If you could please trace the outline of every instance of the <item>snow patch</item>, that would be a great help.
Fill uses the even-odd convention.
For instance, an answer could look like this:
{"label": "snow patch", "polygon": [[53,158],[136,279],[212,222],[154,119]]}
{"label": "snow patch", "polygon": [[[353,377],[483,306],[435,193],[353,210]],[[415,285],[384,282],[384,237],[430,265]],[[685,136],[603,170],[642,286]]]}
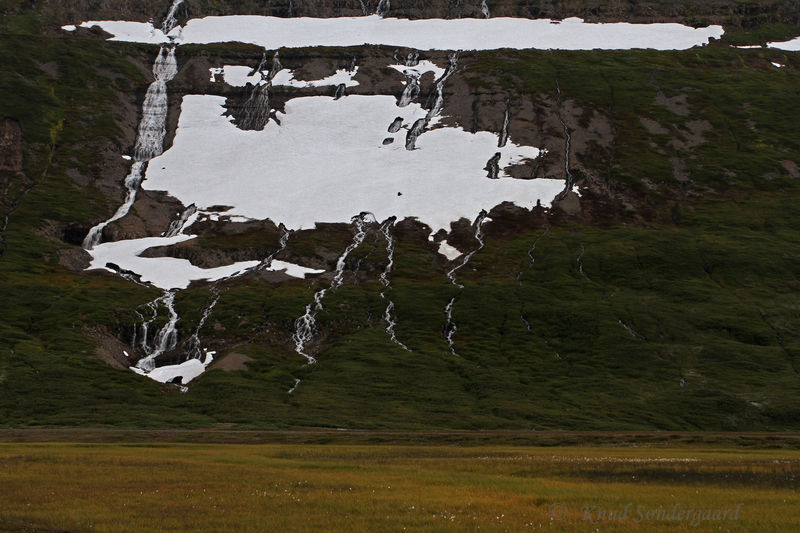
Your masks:
{"label": "snow patch", "polygon": [[[166,290],[187,288],[191,281],[203,280],[214,281],[239,274],[260,264],[260,261],[244,261],[214,268],[203,268],[193,265],[186,259],[167,257],[140,257],[139,254],[152,247],[167,246],[192,239],[197,236],[180,234],[173,237],[151,237],[103,243],[88,251],[93,257],[88,269],[103,269],[113,272],[118,271],[106,265],[112,263],[120,269],[136,273],[140,276],[142,282],[148,282],[155,286]],[[316,274],[323,271],[275,260],[268,270],[283,271],[288,275],[301,278],[308,274]]]}
{"label": "snow patch", "polygon": [[[539,156],[539,149],[509,142],[505,147],[497,149],[498,134],[484,131],[471,133],[457,127],[437,127],[419,136],[416,150],[407,150],[404,145],[405,130],[427,113],[418,103],[399,109],[393,96],[351,96],[338,100],[325,96],[295,98],[286,102],[285,114],[279,113],[280,126],[273,120],[261,131],[240,131],[224,113],[225,98],[211,95],[186,95],[173,145],[148,167],[144,189],[166,191],[186,205],[210,206],[219,205],[233,206],[227,214],[283,222],[288,229],[313,228],[316,222],[349,222],[354,214],[369,211],[378,219],[416,217],[435,231],[462,217],[473,219],[478,212],[509,200],[524,208],[533,208],[539,200],[546,206],[563,188],[563,180],[485,179],[484,162],[499,150],[501,154],[500,168]],[[383,146],[387,125],[400,115],[404,127],[394,135],[397,142]]]}
{"label": "snow patch", "polygon": [[439,244],[438,253],[444,256],[449,260],[452,261],[464,254],[454,247],[448,244],[446,240],[444,240]]}
{"label": "snow patch", "polygon": [[413,75],[417,77],[420,77],[428,72],[432,72],[434,76],[434,79],[438,79],[445,73],[445,69],[440,67],[428,60],[420,60],[415,66],[408,66],[400,64],[396,64],[388,65],[388,68],[392,68],[405,75]]}
{"label": "snow patch", "polygon": [[326,18],[287,18],[241,15],[213,16],[189,20],[183,28],[178,27],[166,34],[149,23],[118,21],[90,21],[81,23],[81,27],[98,26],[114,36],[110,40],[160,44],[166,42],[186,44],[205,44],[223,42],[238,42],[254,44],[269,49],[321,46],[357,46],[366,44],[405,47],[420,50],[484,50],[505,48],[522,49],[555,49],[574,50],[647,48],[661,50],[679,50],[707,44],[710,39],[719,39],[725,31],[718,25],[696,28],[674,23],[635,24],[629,23],[586,23],[580,18],[568,18],[557,24],[547,19],[498,18],[482,19],[407,19],[385,18],[378,16]]}
{"label": "snow patch", "polygon": [[181,384],[185,385],[203,373],[206,369],[213,361],[213,355],[217,352],[211,351],[207,351],[204,362],[197,359],[190,359],[182,363],[175,365],[169,365],[158,367],[149,372],[146,372],[136,367],[130,367],[130,369],[139,374],[145,376],[162,383],[166,383],[171,381],[178,377],[181,377]]}
{"label": "snow patch", "polygon": [[[353,70],[339,69],[333,74],[322,79],[306,81],[294,79],[294,71],[287,69],[280,69],[271,80],[271,86],[285,86],[297,88],[301,88],[344,85],[349,88],[360,84],[353,79],[357,73],[358,67]],[[221,81],[231,86],[243,87],[249,84],[255,85],[268,83],[259,72],[251,73],[253,69],[247,66],[233,65],[226,65],[220,68],[210,68],[210,81],[215,82]],[[216,77],[222,75],[221,80]]]}
{"label": "snow patch", "polygon": [[783,50],[788,51],[800,51],[800,37],[797,37],[788,41],[780,42],[770,42],[766,44],[770,48],[774,48]]}

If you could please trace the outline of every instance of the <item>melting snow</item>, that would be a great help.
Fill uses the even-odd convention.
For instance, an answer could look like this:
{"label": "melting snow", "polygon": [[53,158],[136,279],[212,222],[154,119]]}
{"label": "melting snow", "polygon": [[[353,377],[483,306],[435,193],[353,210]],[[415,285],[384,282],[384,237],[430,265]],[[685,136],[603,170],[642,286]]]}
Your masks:
{"label": "melting snow", "polygon": [[[284,223],[288,229],[312,228],[316,222],[349,222],[354,214],[369,210],[378,219],[416,217],[436,231],[463,217],[471,219],[482,209],[490,209],[506,200],[531,209],[539,200],[546,206],[563,187],[563,180],[486,179],[485,161],[499,150],[501,154],[501,167],[540,155],[537,148],[517,145],[510,141],[504,148],[497,149],[498,134],[487,132],[469,133],[458,127],[435,128],[419,136],[416,150],[404,149],[405,130],[427,113],[418,103],[399,109],[393,96],[351,96],[337,100],[326,96],[294,98],[286,103],[285,114],[279,113],[280,126],[271,120],[262,131],[240,131],[224,114],[224,97],[206,95],[186,95],[184,101],[173,146],[148,167],[144,189],[165,190],[185,204],[234,206],[227,213]],[[394,134],[395,142],[383,146],[387,126],[397,116],[403,117],[404,128]]]}
{"label": "melting snow", "polygon": [[[270,82],[274,86],[286,86],[300,88],[328,86],[337,86],[343,83],[347,88],[360,84],[353,79],[357,73],[358,67],[351,71],[340,69],[334,74],[323,79],[307,81],[294,79],[294,72],[289,69],[283,69],[277,72]],[[267,83],[262,77],[260,72],[250,73],[254,70],[249,66],[229,65],[219,68],[210,68],[210,82],[223,81],[230,86],[243,87],[249,83],[253,85]],[[216,78],[222,74],[222,81]]]}
{"label": "melting snow", "polygon": [[[151,237],[103,243],[88,251],[93,258],[88,269],[105,269],[113,272],[116,270],[106,267],[107,263],[115,263],[119,268],[139,274],[142,280],[165,290],[188,287],[191,281],[200,280],[213,281],[232,276],[259,265],[261,261],[244,261],[224,266],[206,269],[192,265],[189,260],[171,257],[142,257],[138,255],[150,247],[167,246],[191,239],[196,236],[179,234],[173,237]],[[321,271],[275,260],[269,270],[280,271],[285,270],[288,275],[295,277],[303,277],[307,274],[320,273]]]}
{"label": "melting snow", "polygon": [[783,68],[785,65],[775,62],[771,62],[771,64],[777,68]]}
{"label": "melting snow", "polygon": [[779,49],[787,51],[800,51],[800,37],[797,37],[791,40],[782,42],[771,42],[767,43],[767,47]]}
{"label": "melting snow", "polygon": [[446,240],[443,240],[439,245],[438,252],[449,260],[453,261],[464,253],[454,247],[448,244]]}
{"label": "melting snow", "polygon": [[356,46],[366,44],[406,47],[422,50],[482,50],[506,48],[523,49],[556,49],[577,50],[651,48],[661,50],[677,50],[707,44],[711,38],[720,38],[725,31],[718,25],[698,28],[672,23],[641,24],[621,23],[586,23],[578,18],[568,18],[557,24],[547,19],[502,18],[480,19],[420,19],[416,20],[384,18],[378,16],[327,18],[287,18],[236,15],[219,17],[207,17],[189,20],[183,28],[175,28],[167,35],[149,23],[117,21],[90,21],[82,23],[82,27],[100,26],[103,30],[113,35],[112,40],[160,44],[167,41],[197,44],[224,42],[251,43],[269,49],[317,46]]}
{"label": "melting snow", "polygon": [[158,367],[149,372],[145,372],[136,367],[130,367],[131,370],[159,382],[164,383],[171,381],[177,377],[181,377],[181,383],[184,385],[203,373],[207,367],[213,360],[214,351],[208,351],[204,362],[197,359],[190,359],[182,363],[175,365],[169,365]]}
{"label": "melting snow", "polygon": [[415,66],[408,66],[400,64],[392,64],[387,67],[397,70],[399,72],[407,75],[412,74],[419,77],[428,72],[432,72],[435,79],[440,78],[445,72],[444,68],[439,67],[429,60],[420,60]]}

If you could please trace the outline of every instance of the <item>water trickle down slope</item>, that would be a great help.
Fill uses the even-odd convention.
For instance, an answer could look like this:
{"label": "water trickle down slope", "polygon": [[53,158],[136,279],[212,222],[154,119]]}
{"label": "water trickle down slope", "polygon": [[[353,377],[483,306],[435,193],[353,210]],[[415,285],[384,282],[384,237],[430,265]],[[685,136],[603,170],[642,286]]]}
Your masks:
{"label": "water trickle down slope", "polygon": [[482,0],[480,6],[481,12],[484,17],[484,18],[489,19],[491,16],[489,8],[486,0]]}
{"label": "water trickle down slope", "polygon": [[[534,240],[531,246],[527,252],[528,260],[528,269],[533,268],[535,261],[535,257],[534,253],[537,245],[541,239],[547,236],[550,230],[549,224],[545,226],[545,230]],[[516,279],[521,285],[522,281],[523,268],[521,268],[517,274]]]}
{"label": "water trickle down slope", "polygon": [[320,289],[315,293],[312,301],[306,306],[304,314],[294,321],[292,339],[295,344],[295,351],[306,359],[309,365],[318,361],[307,352],[307,345],[314,340],[320,330],[316,318],[317,314],[323,309],[322,301],[328,291],[333,292],[341,286],[347,257],[363,242],[371,225],[375,223],[375,217],[370,213],[364,212],[352,218],[352,222],[355,226],[354,236],[352,241],[338,258],[336,265],[333,279],[328,287]]}
{"label": "water trickle down slope", "polygon": [[[478,246],[464,257],[462,261],[446,274],[451,283],[460,290],[465,287],[461,284],[456,281],[456,272],[465,266],[474,255],[484,247],[484,240],[482,232],[482,225],[487,219],[487,214],[484,209],[477,217],[473,225],[475,229],[475,238],[478,242]],[[444,333],[450,350],[453,355],[459,356],[455,349],[454,336],[457,330],[457,327],[453,320],[453,311],[456,299],[456,296],[452,296],[445,309],[446,322],[444,328]]]}
{"label": "water trickle down slope", "polygon": [[163,142],[166,132],[167,98],[167,82],[173,79],[177,72],[177,62],[175,56],[175,48],[171,46],[161,46],[153,67],[154,81],[149,85],[142,107],[142,118],[138,128],[138,136],[135,144],[133,157],[134,161],[129,172],[124,181],[127,197],[111,218],[93,227],[84,239],[83,246],[88,251],[101,242],[103,230],[108,224],[125,216],[133,204],[144,175],[146,165],[149,160],[161,154],[163,150]]}
{"label": "water trickle down slope", "polygon": [[407,150],[414,150],[416,147],[416,140],[431,124],[432,120],[440,114],[444,106],[444,101],[443,92],[445,83],[457,68],[458,52],[450,53],[448,67],[441,74],[437,80],[433,91],[429,94],[427,102],[425,106],[428,110],[425,117],[417,120],[408,132],[405,145]]}
{"label": "water trickle down slope", "polygon": [[558,80],[556,79],[557,98],[556,103],[557,116],[563,128],[565,141],[564,154],[565,187],[560,196],[562,196],[572,190],[573,180],[570,169],[571,133],[563,117],[562,108],[562,94]]}
{"label": "water trickle down slope", "polygon": [[[385,289],[380,294],[382,298],[386,299],[385,292],[391,289],[391,283],[389,278],[394,266],[394,240],[391,231],[392,227],[396,221],[396,217],[391,217],[384,222],[380,227],[380,231],[386,242],[387,263],[384,270],[380,275],[379,280]],[[392,341],[405,350],[411,351],[408,347],[399,340],[396,335],[395,329],[397,325],[394,302],[390,299],[387,304],[383,317],[386,323],[386,331]]]}
{"label": "water trickle down slope", "polygon": [[[152,315],[147,319],[137,312],[142,320],[140,328],[140,334],[138,340],[134,329],[134,338],[132,342],[134,347],[138,346],[146,355],[136,363],[136,368],[143,373],[148,373],[155,369],[155,359],[164,353],[176,347],[178,338],[176,326],[179,318],[174,306],[175,291],[165,291],[161,296],[145,305]],[[161,307],[167,308],[168,322],[157,331],[151,343],[149,338],[150,327],[159,316]]]}
{"label": "water trickle down slope", "polygon": [[377,6],[376,11],[376,15],[382,18],[386,16],[390,9],[390,0],[380,0]]}
{"label": "water trickle down slope", "polygon": [[268,70],[266,68],[267,60],[265,51],[258,66],[252,71],[249,76],[256,75],[261,77],[252,87],[248,98],[244,105],[243,116],[239,123],[239,127],[244,130],[263,130],[270,118],[269,95],[272,85],[272,81],[276,74],[282,70],[278,52],[274,54],[271,66]]}
{"label": "water trickle down slope", "polygon": [[212,313],[214,308],[218,302],[220,297],[218,289],[214,286],[211,287],[212,297],[210,303],[206,306],[196,327],[189,339],[183,343],[183,347],[188,359],[201,359],[203,355],[201,351],[201,342],[199,336],[201,330]]}

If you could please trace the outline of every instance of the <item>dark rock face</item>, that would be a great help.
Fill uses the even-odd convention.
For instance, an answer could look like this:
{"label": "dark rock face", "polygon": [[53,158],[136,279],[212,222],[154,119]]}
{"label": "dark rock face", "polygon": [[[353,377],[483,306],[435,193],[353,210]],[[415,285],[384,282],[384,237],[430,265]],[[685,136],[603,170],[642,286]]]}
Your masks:
{"label": "dark rock face", "polygon": [[0,121],[0,171],[19,172],[23,170],[23,142],[22,131],[20,125],[16,120],[5,118]]}

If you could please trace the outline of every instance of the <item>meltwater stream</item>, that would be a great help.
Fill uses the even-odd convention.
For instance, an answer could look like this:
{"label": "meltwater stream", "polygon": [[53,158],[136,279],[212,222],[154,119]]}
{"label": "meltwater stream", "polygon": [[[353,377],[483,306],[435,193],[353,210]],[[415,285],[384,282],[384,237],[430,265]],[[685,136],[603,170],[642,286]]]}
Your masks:
{"label": "meltwater stream", "polygon": [[[153,70],[154,80],[148,88],[142,107],[142,118],[138,128],[138,134],[134,149],[132,166],[124,181],[127,197],[111,218],[93,227],[83,241],[83,248],[91,249],[102,241],[102,232],[108,224],[127,215],[136,198],[138,190],[143,178],[147,162],[163,152],[163,141],[166,133],[167,99],[167,82],[173,79],[177,72],[177,64],[174,47],[162,46],[154,63]],[[175,7],[181,3],[176,1]]]}
{"label": "meltwater stream", "polygon": [[306,306],[304,314],[295,320],[292,339],[295,344],[295,351],[306,359],[309,365],[317,362],[313,356],[307,353],[306,347],[318,334],[319,328],[316,318],[317,314],[323,309],[322,301],[327,292],[337,290],[342,284],[347,257],[363,242],[371,225],[375,223],[375,218],[371,213],[364,212],[352,218],[352,222],[355,226],[355,233],[352,241],[338,258],[333,278],[329,286],[319,290],[315,293],[312,301]]}
{"label": "meltwater stream", "polygon": [[[385,299],[385,291],[391,289],[391,284],[389,276],[393,270],[394,266],[394,240],[391,231],[392,227],[396,221],[396,217],[391,217],[384,222],[379,229],[386,242],[387,263],[379,279],[385,290],[380,293],[381,297]],[[386,331],[392,341],[405,350],[410,351],[410,349],[397,338],[395,330],[397,323],[394,301],[389,300],[385,309],[383,317],[386,322]]]}
{"label": "meltwater stream", "polygon": [[[134,328],[133,346],[141,349],[146,355],[136,363],[136,367],[145,372],[149,372],[155,369],[155,359],[164,353],[175,348],[177,344],[177,331],[176,326],[179,318],[174,306],[175,291],[165,291],[161,296],[144,306],[150,311],[150,316],[147,320],[140,314],[143,321],[139,328],[139,335]],[[150,339],[151,327],[160,314],[160,310],[163,306],[167,311],[168,321],[164,326],[156,331],[154,337]]]}
{"label": "meltwater stream", "polygon": [[[461,262],[447,273],[448,280],[460,290],[465,287],[461,284],[456,281],[456,272],[465,266],[471,258],[473,256],[484,247],[484,239],[482,231],[482,224],[486,221],[487,215],[486,211],[482,210],[476,219],[473,225],[475,229],[474,236],[478,243],[477,247],[465,256]],[[457,327],[453,320],[453,311],[456,299],[456,296],[452,296],[445,309],[446,322],[444,328],[445,337],[452,355],[459,356],[455,349],[454,336],[457,330]]]}

